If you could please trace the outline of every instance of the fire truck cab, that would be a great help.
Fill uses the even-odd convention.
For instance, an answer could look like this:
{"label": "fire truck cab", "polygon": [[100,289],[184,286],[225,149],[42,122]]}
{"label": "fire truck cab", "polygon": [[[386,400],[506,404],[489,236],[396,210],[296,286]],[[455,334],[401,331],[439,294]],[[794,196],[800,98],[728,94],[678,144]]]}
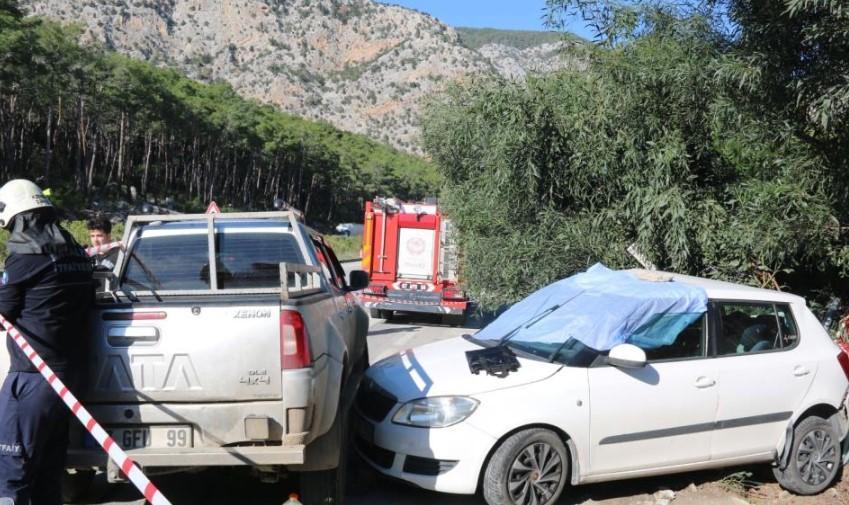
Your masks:
{"label": "fire truck cab", "polygon": [[461,325],[465,319],[469,301],[464,291],[457,286],[458,257],[451,222],[441,212],[434,198],[421,202],[402,202],[394,198],[377,198],[366,203],[362,255],[363,269],[369,273],[370,284],[361,293],[361,301],[370,311],[372,317],[390,319],[396,311],[442,314],[444,324]]}

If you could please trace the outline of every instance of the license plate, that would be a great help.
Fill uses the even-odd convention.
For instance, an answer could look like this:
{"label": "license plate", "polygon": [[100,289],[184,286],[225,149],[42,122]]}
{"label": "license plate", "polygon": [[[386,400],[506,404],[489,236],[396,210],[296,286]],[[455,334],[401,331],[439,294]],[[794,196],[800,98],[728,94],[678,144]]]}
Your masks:
{"label": "license plate", "polygon": [[374,442],[374,427],[372,424],[358,416],[355,419],[354,427],[356,435],[368,443],[373,444]]}
{"label": "license plate", "polygon": [[[165,448],[179,449],[192,447],[192,430],[190,426],[136,426],[132,427],[114,427],[106,428],[107,432],[122,449]],[[86,442],[93,441],[90,437]]]}

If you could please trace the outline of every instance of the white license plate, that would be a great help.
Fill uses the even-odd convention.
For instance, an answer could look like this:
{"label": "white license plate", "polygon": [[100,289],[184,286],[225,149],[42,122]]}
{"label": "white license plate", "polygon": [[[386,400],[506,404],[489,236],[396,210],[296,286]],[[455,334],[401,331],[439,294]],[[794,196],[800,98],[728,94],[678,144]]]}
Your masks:
{"label": "white license plate", "polygon": [[124,449],[159,448],[192,448],[192,430],[190,426],[139,426],[124,428],[110,428],[106,430],[117,444]]}

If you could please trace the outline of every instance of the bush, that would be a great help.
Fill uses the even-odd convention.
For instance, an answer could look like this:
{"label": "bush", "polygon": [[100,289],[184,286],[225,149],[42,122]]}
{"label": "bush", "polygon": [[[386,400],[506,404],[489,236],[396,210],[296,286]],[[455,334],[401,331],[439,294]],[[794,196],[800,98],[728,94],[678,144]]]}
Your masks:
{"label": "bush", "polygon": [[[90,246],[86,220],[61,221],[61,226],[65,228],[74,238],[78,243],[84,247]],[[0,229],[0,264],[4,263],[8,255],[6,244],[9,237],[9,232],[4,229]],[[113,240],[121,240],[123,235],[124,227],[124,223],[113,224],[112,234]]]}
{"label": "bush", "polygon": [[340,261],[350,261],[359,259],[362,245],[362,236],[328,235],[323,236],[337,256]]}
{"label": "bush", "polygon": [[846,200],[822,169],[828,162],[790,125],[767,114],[753,114],[732,100],[737,88],[724,85],[715,72],[724,54],[710,27],[695,18],[681,21],[667,19],[624,45],[593,50],[590,68],[580,71],[567,70],[520,84],[496,80],[473,81],[452,87],[447,95],[431,104],[424,119],[424,143],[446,180],[442,196],[443,205],[460,232],[465,281],[484,306],[492,307],[516,301],[538,287],[602,261],[615,268],[640,266],[625,251],[632,242],[660,268],[773,288],[774,282],[802,294],[844,287],[846,236],[840,236],[840,207]]}

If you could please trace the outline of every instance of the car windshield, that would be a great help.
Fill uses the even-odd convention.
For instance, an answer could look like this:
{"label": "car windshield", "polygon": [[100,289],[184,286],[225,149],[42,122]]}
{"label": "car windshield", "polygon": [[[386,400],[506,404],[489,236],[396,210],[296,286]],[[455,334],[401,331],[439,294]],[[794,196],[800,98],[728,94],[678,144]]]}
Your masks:
{"label": "car windshield", "polygon": [[494,321],[474,335],[474,339],[485,345],[505,344],[528,354],[578,366],[586,362],[585,356],[602,353],[621,343],[631,343],[647,350],[672,345],[682,330],[701,317],[707,308],[707,296],[702,288],[667,279],[662,281],[649,281],[640,278],[630,272],[610,270],[598,264],[586,272],[561,280],[543,288],[516,303]]}
{"label": "car windshield", "polygon": [[574,367],[587,367],[594,361],[596,357],[602,354],[607,354],[598,350],[591,348],[574,338],[570,338],[565,342],[561,343],[547,342],[532,342],[512,339],[506,342],[506,345],[515,351],[534,358],[538,358],[545,361],[555,362]]}

